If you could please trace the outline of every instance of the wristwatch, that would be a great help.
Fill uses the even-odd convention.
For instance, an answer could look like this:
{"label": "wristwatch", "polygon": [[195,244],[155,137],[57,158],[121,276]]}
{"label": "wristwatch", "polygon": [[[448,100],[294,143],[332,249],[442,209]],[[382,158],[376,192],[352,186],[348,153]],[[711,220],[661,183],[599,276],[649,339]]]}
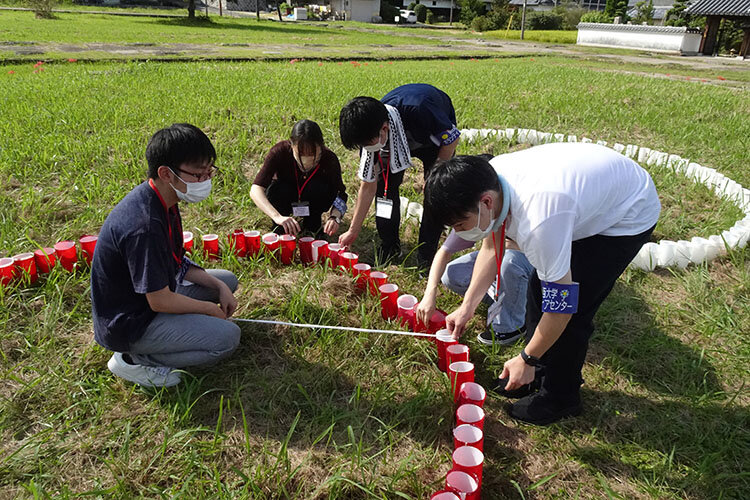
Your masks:
{"label": "wristwatch", "polygon": [[530,355],[525,352],[525,349],[523,349],[520,354],[523,360],[527,365],[535,367],[540,365],[542,361],[538,358]]}
{"label": "wristwatch", "polygon": [[336,216],[332,214],[329,215],[329,220],[333,220],[338,224],[340,225],[341,223],[341,218]]}

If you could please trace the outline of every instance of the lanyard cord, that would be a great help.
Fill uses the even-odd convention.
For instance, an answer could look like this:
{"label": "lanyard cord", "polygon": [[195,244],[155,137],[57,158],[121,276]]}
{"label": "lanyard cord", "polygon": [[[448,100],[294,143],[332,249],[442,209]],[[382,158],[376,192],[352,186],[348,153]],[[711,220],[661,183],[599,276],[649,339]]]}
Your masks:
{"label": "lanyard cord", "polygon": [[390,170],[391,157],[389,154],[387,166],[386,170],[383,167],[382,157],[379,151],[378,158],[384,182],[384,193],[383,197],[387,199],[388,185],[389,172]]}
{"label": "lanyard cord", "polygon": [[296,182],[297,186],[298,196],[298,202],[301,201],[301,195],[308,182],[311,180],[320,167],[320,162],[312,172],[305,182],[303,184],[301,188],[299,184],[298,170],[299,170],[296,164],[296,159],[295,161],[295,165],[294,169]]}
{"label": "lanyard cord", "polygon": [[[168,229],[169,242],[173,257],[180,266],[182,264],[182,260],[178,258],[175,252],[174,241],[171,222],[169,209],[168,209],[165,201],[153,182],[153,179],[149,179],[149,184],[156,194],[162,205],[165,211],[167,217]],[[182,232],[182,227],[180,218],[178,216],[178,223],[181,234]]]}
{"label": "lanyard cord", "polygon": [[505,220],[501,227],[501,240],[502,244],[500,253],[498,255],[496,240],[494,231],[492,234],[493,240],[493,245],[495,253],[495,257],[497,268],[497,280],[495,294],[495,301],[497,301],[499,297],[499,293],[501,282],[501,265],[504,254],[505,248]]}

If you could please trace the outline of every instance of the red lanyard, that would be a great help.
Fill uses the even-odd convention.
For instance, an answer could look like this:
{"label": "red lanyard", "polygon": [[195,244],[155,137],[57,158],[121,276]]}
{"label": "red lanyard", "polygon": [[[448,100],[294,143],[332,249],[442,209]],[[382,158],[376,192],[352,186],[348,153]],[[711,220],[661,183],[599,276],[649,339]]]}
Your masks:
{"label": "red lanyard", "polygon": [[382,157],[380,153],[378,153],[378,158],[381,170],[382,175],[384,180],[384,192],[383,197],[387,199],[388,185],[388,180],[390,168],[390,163],[391,159],[389,154],[387,168],[383,169]]}
{"label": "red lanyard", "polygon": [[[166,212],[168,227],[169,242],[173,257],[180,266],[182,264],[182,260],[178,258],[175,252],[174,245],[175,245],[173,236],[171,223],[169,210],[162,196],[159,191],[153,183],[153,179],[149,179],[149,184],[156,194]],[[178,217],[178,223],[180,227],[180,233],[182,233],[182,229],[181,222]]]}
{"label": "red lanyard", "polygon": [[308,182],[309,182],[318,170],[321,167],[319,163],[307,179],[300,188],[299,184],[299,180],[297,170],[298,172],[298,168],[296,164],[296,159],[295,161],[295,165],[294,169],[296,182],[297,186],[298,196],[298,201],[301,201],[301,195]]}
{"label": "red lanyard", "polygon": [[505,247],[505,220],[501,227],[501,235],[502,247],[500,252],[498,255],[496,241],[494,232],[492,233],[493,241],[493,245],[495,252],[495,258],[497,266],[497,281],[495,293],[495,300],[499,299],[499,293],[501,281],[501,265],[504,253]]}

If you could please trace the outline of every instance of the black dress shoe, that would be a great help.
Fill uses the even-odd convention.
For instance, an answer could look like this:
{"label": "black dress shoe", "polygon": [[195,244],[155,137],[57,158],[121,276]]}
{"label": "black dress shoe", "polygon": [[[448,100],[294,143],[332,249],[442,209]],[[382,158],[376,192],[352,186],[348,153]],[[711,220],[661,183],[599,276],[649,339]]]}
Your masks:
{"label": "black dress shoe", "polygon": [[515,419],[528,423],[541,426],[548,425],[567,417],[580,415],[582,411],[582,407],[580,400],[574,401],[560,401],[555,399],[544,393],[538,393],[524,397],[515,403],[511,404],[506,407],[508,414]]}

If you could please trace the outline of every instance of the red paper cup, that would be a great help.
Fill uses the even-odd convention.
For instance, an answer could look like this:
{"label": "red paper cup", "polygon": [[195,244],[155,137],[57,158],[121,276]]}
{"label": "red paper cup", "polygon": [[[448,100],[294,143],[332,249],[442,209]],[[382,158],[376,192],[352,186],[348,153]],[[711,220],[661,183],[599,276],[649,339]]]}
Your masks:
{"label": "red paper cup", "polygon": [[218,259],[219,253],[219,246],[218,235],[213,233],[209,234],[202,235],[202,242],[204,255],[211,259]]}
{"label": "red paper cup", "polygon": [[458,405],[469,404],[473,404],[482,408],[486,398],[486,390],[479,384],[475,382],[465,382],[459,387]]}
{"label": "red paper cup", "polygon": [[56,251],[52,248],[44,248],[40,249],[37,249],[34,253],[37,268],[38,272],[49,273],[54,266],[56,262]]}
{"label": "red paper cup", "polygon": [[5,257],[7,258],[0,258],[0,285],[6,286],[12,282],[15,276],[15,270],[16,266],[13,258]]}
{"label": "red paper cup", "polygon": [[54,249],[60,261],[62,267],[68,271],[72,271],[74,268],[77,261],[77,256],[75,243],[72,241],[61,241],[54,245]]}
{"label": "red paper cup", "polygon": [[397,299],[398,315],[402,325],[410,331],[414,330],[416,308],[419,300],[413,295],[402,295]]}
{"label": "red paper cup", "polygon": [[456,411],[456,418],[457,426],[467,424],[475,426],[482,430],[483,430],[485,415],[483,408],[473,404],[465,404],[458,407]]}
{"label": "red paper cup", "polygon": [[363,293],[367,286],[371,269],[371,266],[365,263],[357,263],[352,266],[352,271],[353,275],[356,279],[356,289],[358,293]]}
{"label": "red paper cup", "polygon": [[470,362],[456,362],[448,366],[448,373],[450,378],[451,386],[454,396],[454,402],[458,400],[459,393],[461,385],[466,382],[474,382],[474,364]]}
{"label": "red paper cup", "polygon": [[394,284],[382,284],[379,288],[381,300],[381,312],[383,319],[390,320],[397,318],[398,314],[398,308],[397,304],[398,296],[398,286]]}
{"label": "red paper cup", "polygon": [[299,248],[299,253],[301,262],[305,265],[310,265],[313,263],[312,254],[312,245],[314,241],[315,241],[313,237],[303,237],[298,240]]}
{"label": "red paper cup", "polygon": [[477,477],[466,472],[458,470],[451,470],[446,477],[446,489],[457,494],[460,499],[465,500],[479,500],[479,485]]}
{"label": "red paper cup", "polygon": [[16,269],[21,273],[21,276],[27,275],[31,283],[37,282],[38,277],[34,255],[35,254],[29,252],[27,253],[18,254],[12,257],[16,267]]}
{"label": "red paper cup", "polygon": [[442,329],[446,328],[446,323],[445,319],[448,313],[445,312],[437,308],[430,319],[429,324],[427,328],[427,333],[433,334],[437,332]]}
{"label": "red paper cup", "polygon": [[325,265],[329,254],[328,246],[329,246],[328,242],[324,240],[314,240],[312,244],[312,263],[320,263],[321,265]]}
{"label": "red paper cup", "polygon": [[262,236],[261,240],[262,240],[265,252],[271,255],[278,250],[280,246],[280,242],[279,235],[275,233],[267,233]]}
{"label": "red paper cup", "polygon": [[433,494],[430,498],[430,500],[462,500],[454,493],[446,490],[442,490]]}
{"label": "red paper cup", "polygon": [[337,243],[329,243],[328,246],[329,255],[328,256],[330,260],[330,267],[334,269],[338,267],[339,263],[339,254],[344,248],[343,246]]}
{"label": "red paper cup", "polygon": [[447,365],[460,361],[469,361],[469,347],[463,344],[456,343],[451,345],[446,346],[446,361]]}
{"label": "red paper cup", "polygon": [[185,250],[185,251],[189,252],[192,250],[194,243],[194,236],[192,232],[188,231],[184,231],[183,234],[183,246]]}
{"label": "red paper cup", "polygon": [[477,482],[481,490],[482,470],[484,460],[484,456],[483,452],[472,446],[462,446],[453,451],[452,455],[453,463],[453,470],[463,471],[477,478]]}
{"label": "red paper cup", "polygon": [[261,245],[261,235],[259,231],[245,231],[244,233],[246,254],[245,255],[249,257],[255,256],[259,253]]}
{"label": "red paper cup", "polygon": [[446,350],[447,346],[456,344],[459,342],[454,339],[449,330],[443,329],[438,331],[436,335],[437,348],[438,352],[438,367],[441,371],[446,372],[448,366],[446,354]]}
{"label": "red paper cup", "polygon": [[388,275],[385,273],[377,271],[371,271],[369,274],[369,282],[370,286],[369,288],[371,295],[375,296],[379,295],[379,287],[384,284],[386,284],[387,278],[388,280]]}
{"label": "red paper cup", "polygon": [[346,270],[351,273],[353,272],[353,266],[358,263],[358,254],[350,252],[343,251],[339,253],[339,265]]}
{"label": "red paper cup", "polygon": [[453,429],[454,449],[457,449],[462,446],[471,446],[483,451],[483,430],[471,424],[461,424]]}
{"label": "red paper cup", "polygon": [[95,248],[98,238],[97,236],[83,235],[79,240],[82,256],[86,263],[90,265],[94,254]]}
{"label": "red paper cup", "polygon": [[288,234],[284,234],[279,237],[281,252],[281,262],[286,265],[288,265],[292,263],[296,246],[296,236]]}
{"label": "red paper cup", "polygon": [[230,246],[234,252],[238,257],[245,257],[246,253],[247,253],[245,239],[245,232],[241,229],[237,229],[228,235],[228,239]]}

